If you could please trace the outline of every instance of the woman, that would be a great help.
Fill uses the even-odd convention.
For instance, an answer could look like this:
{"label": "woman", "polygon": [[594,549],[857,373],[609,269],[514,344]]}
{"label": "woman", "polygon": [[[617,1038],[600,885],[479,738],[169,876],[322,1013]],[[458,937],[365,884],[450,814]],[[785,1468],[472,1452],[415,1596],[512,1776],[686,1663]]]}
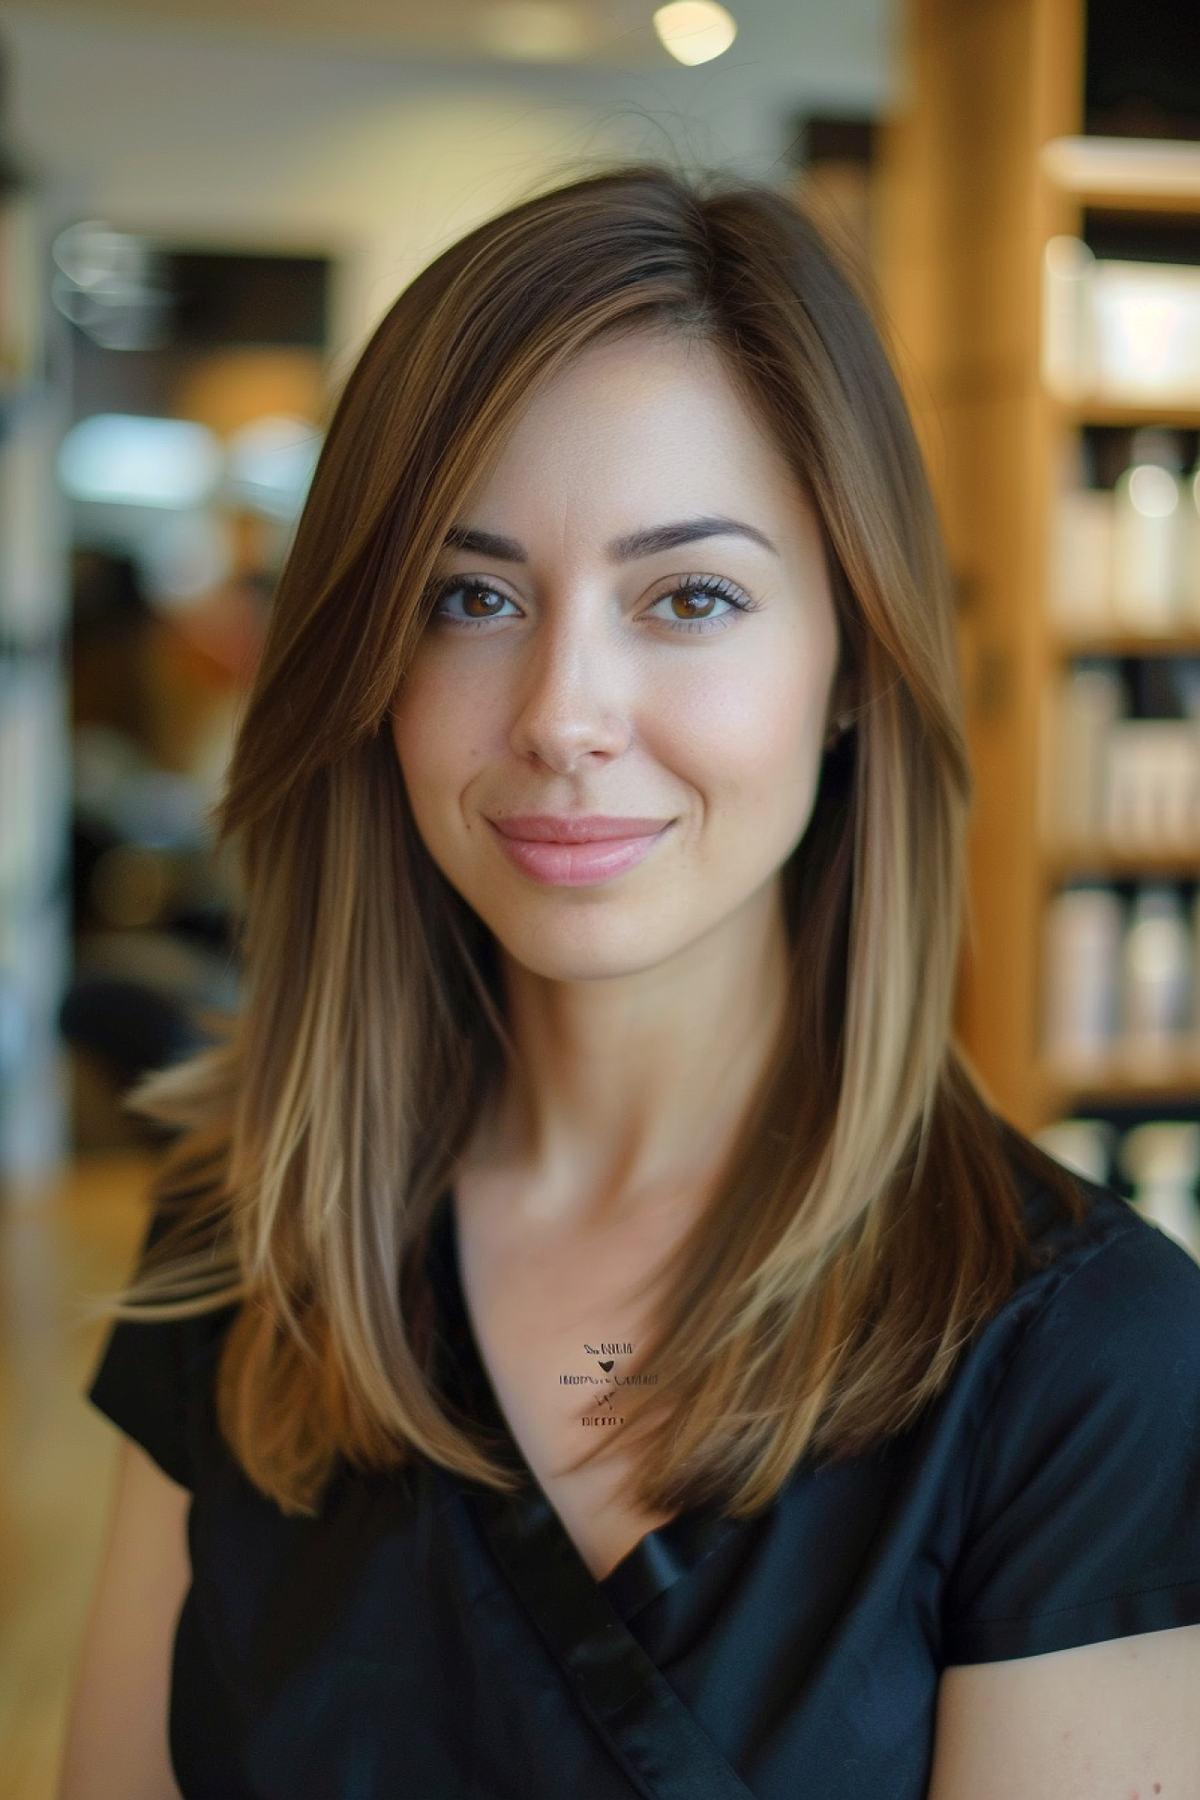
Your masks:
{"label": "woman", "polygon": [[[1071,1177],[989,1107],[951,1035],[970,791],[945,553],[908,417],[861,287],[799,208],[764,185],[640,164],[607,169],[527,199],[439,255],[383,318],[342,391],[278,595],[217,822],[245,871],[245,1000],[222,1045],[142,1085],[137,1106],[174,1130],[136,1288],[106,1345],[88,1395],[148,1455],[129,1456],[68,1739],[66,1800],[106,1761],[114,1794],[159,1753],[170,1665],[170,1763],[185,1796],[653,1799],[1049,1796],[1130,1788],[1181,1792],[1197,1752],[1184,1690],[1200,1670],[1200,1269],[1112,1191]],[[132,1578],[158,1626],[112,1649]],[[175,1299],[146,1320],[131,1299]]]}

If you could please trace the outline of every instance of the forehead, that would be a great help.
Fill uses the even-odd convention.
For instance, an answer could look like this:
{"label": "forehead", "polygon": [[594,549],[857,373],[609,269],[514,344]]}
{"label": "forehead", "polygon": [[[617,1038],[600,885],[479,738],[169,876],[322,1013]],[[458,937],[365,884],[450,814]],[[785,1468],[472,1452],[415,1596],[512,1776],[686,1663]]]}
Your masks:
{"label": "forehead", "polygon": [[603,542],[622,531],[689,514],[728,512],[751,518],[770,534],[807,531],[805,490],[717,347],[660,333],[641,332],[593,344],[543,384],[521,407],[505,431],[491,463],[472,486],[458,513],[466,521],[520,537],[567,531]]}

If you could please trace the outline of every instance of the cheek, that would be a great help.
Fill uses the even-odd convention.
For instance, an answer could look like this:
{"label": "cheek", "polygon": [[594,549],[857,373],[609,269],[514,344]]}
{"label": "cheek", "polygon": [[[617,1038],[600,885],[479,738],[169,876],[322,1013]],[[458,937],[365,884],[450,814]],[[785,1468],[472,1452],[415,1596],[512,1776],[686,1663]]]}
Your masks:
{"label": "cheek", "polygon": [[759,660],[741,670],[725,666],[718,681],[703,679],[677,688],[660,690],[653,727],[659,755],[700,793],[711,813],[728,814],[730,825],[740,820],[743,828],[758,829],[774,817],[789,822],[808,810],[821,758],[829,675],[816,654],[800,659],[793,648],[792,653]]}
{"label": "cheek", "polygon": [[464,683],[440,682],[427,676],[410,675],[393,707],[390,720],[393,744],[416,814],[423,795],[436,795],[443,802],[447,794],[459,793],[477,769],[485,765],[489,729],[485,706],[465,690]]}

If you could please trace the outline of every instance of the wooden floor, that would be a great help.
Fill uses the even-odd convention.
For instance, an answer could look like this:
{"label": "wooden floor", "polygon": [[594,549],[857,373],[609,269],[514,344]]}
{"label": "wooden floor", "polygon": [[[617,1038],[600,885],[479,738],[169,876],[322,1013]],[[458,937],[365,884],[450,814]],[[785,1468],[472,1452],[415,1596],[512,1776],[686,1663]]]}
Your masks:
{"label": "wooden floor", "polygon": [[0,1488],[0,1800],[55,1800],[64,1719],[83,1625],[107,1520],[118,1437],[115,1428],[82,1398],[106,1327],[81,1319],[81,1300],[128,1277],[146,1215],[151,1157],[124,1151],[91,1155],[73,1162],[52,1185],[9,1189],[0,1205],[0,1442],[3,1454]]}

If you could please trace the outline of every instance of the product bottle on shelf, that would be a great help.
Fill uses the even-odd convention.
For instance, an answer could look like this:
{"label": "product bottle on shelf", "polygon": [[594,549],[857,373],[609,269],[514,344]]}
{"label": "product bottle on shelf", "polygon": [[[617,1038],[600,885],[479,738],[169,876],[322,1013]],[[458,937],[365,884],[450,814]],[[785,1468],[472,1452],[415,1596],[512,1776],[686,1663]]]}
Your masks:
{"label": "product bottle on shelf", "polygon": [[1085,880],[1066,886],[1049,901],[1044,920],[1043,965],[1044,971],[1042,1049],[1050,1062],[1072,1067],[1102,1065],[1111,1053],[1119,1025],[1118,977],[1125,909],[1120,897],[1107,883]]}
{"label": "product bottle on shelf", "polygon": [[1059,476],[1055,486],[1051,511],[1047,589],[1049,616],[1068,635],[1084,636],[1110,628],[1114,622],[1110,610],[1113,551],[1113,491],[1107,487],[1090,485],[1091,470],[1080,432],[1068,438],[1061,452]]}
{"label": "product bottle on shelf", "polygon": [[1056,690],[1058,701],[1054,753],[1047,766],[1057,838],[1067,844],[1094,844],[1103,834],[1106,820],[1109,747],[1114,730],[1126,712],[1128,701],[1118,664],[1112,659],[1087,659],[1070,669]]}
{"label": "product bottle on shelf", "polygon": [[1096,259],[1090,245],[1075,235],[1058,234],[1048,240],[1043,251],[1040,359],[1041,376],[1049,391],[1066,400],[1078,400],[1091,392],[1095,385],[1094,324],[1091,279]]}
{"label": "product bottle on shelf", "polygon": [[1125,1054],[1134,1060],[1149,1059],[1157,1064],[1168,1058],[1180,1058],[1187,1048],[1191,994],[1191,937],[1180,892],[1172,885],[1155,883],[1138,888],[1122,944],[1121,1042]]}
{"label": "product bottle on shelf", "polygon": [[1114,484],[1112,524],[1112,615],[1117,624],[1135,632],[1160,633],[1176,630],[1183,618],[1183,496],[1182,461],[1177,434],[1170,431],[1145,427],[1133,432],[1130,462]]}

